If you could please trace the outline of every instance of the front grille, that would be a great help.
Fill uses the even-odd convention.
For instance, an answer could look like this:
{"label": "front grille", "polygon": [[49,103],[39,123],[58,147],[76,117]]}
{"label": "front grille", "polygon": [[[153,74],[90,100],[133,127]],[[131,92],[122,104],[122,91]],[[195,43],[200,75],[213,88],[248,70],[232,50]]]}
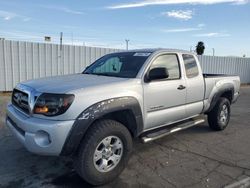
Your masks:
{"label": "front grille", "polygon": [[12,99],[12,104],[23,111],[24,112],[28,114],[29,114],[29,104],[28,100],[29,98],[28,94],[19,90],[15,89],[13,90]]}

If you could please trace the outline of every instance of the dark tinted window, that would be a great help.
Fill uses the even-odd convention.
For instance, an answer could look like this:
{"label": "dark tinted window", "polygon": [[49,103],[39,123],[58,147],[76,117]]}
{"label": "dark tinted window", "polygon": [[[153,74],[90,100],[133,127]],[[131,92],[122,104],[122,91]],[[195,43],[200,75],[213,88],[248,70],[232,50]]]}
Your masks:
{"label": "dark tinted window", "polygon": [[137,74],[146,60],[150,55],[152,53],[130,52],[120,52],[122,53],[109,54],[104,56],[96,61],[82,73],[87,74],[91,74],[109,76],[119,77],[130,78],[135,78]]}
{"label": "dark tinted window", "polygon": [[197,63],[193,55],[184,54],[182,55],[184,62],[185,66],[186,74],[188,78],[192,78],[196,76],[198,76],[199,72],[198,68]]}
{"label": "dark tinted window", "polygon": [[158,67],[163,67],[167,68],[169,75],[168,79],[179,79],[180,77],[180,73],[179,64],[178,60],[177,55],[173,54],[165,54],[167,55],[162,55],[156,58],[151,66],[150,70],[151,69]]}

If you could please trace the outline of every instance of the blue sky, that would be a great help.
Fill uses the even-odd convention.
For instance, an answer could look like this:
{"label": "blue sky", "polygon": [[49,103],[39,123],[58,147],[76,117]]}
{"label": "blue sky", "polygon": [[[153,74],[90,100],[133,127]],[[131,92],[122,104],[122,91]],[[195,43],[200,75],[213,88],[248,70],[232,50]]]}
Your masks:
{"label": "blue sky", "polygon": [[190,48],[194,49],[197,41],[204,41],[206,47],[205,54],[211,55],[214,47],[216,55],[234,56],[242,56],[244,53],[248,58],[250,55],[250,4],[249,0],[205,0],[201,1],[195,0],[133,0],[134,1],[116,0],[49,0],[0,0],[0,37],[7,39],[18,40],[35,41],[42,42],[44,36],[52,36],[52,43],[58,43],[60,32],[64,32],[63,44],[87,45],[114,48],[125,48],[125,39],[129,39],[129,48],[147,48],[156,47],[177,48],[189,50]]}

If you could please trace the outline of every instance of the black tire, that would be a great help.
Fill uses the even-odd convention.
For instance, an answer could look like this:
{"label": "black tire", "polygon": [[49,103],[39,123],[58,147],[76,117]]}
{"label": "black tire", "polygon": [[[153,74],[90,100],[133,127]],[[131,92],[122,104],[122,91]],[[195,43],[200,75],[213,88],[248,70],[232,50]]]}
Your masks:
{"label": "black tire", "polygon": [[[223,97],[220,97],[218,101],[214,107],[208,114],[208,121],[209,125],[212,130],[220,131],[225,129],[227,126],[229,122],[230,118],[230,103],[228,99]],[[226,117],[227,118],[222,118],[222,119],[226,119],[223,121],[222,122],[221,117],[220,115],[223,110],[224,104],[227,108],[228,113]]]}
{"label": "black tire", "polygon": [[[86,134],[80,146],[79,151],[74,162],[76,171],[84,180],[90,184],[95,185],[102,185],[110,182],[116,178],[123,171],[126,166],[132,151],[132,138],[130,133],[126,127],[120,123],[116,121],[112,120],[98,120],[92,125]],[[119,138],[122,143],[123,147],[123,152],[122,152],[120,160],[116,166],[111,170],[107,172],[102,172],[98,171],[93,160],[94,154],[96,150],[100,143],[102,143],[103,139],[110,136],[115,136]]]}

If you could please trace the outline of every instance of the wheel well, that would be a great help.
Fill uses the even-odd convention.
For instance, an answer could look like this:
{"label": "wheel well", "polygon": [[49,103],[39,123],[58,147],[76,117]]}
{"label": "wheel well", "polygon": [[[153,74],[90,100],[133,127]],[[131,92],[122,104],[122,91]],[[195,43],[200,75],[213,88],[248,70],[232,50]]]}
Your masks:
{"label": "wheel well", "polygon": [[232,103],[234,90],[232,89],[234,88],[230,89],[229,89],[225,91],[220,92],[214,95],[212,101],[211,101],[209,109],[204,113],[207,114],[214,108],[214,107],[218,101],[220,97],[223,97],[228,99],[230,103]]}
{"label": "wheel well", "polygon": [[230,101],[231,104],[233,97],[233,91],[231,90],[229,90],[225,92],[220,96],[226,98]]}
{"label": "wheel well", "polygon": [[137,133],[137,125],[136,121],[135,116],[132,111],[133,110],[120,110],[122,111],[118,111],[112,112],[107,114],[102,117],[104,119],[111,119],[119,122],[125,126],[130,132],[133,137],[135,137]]}

